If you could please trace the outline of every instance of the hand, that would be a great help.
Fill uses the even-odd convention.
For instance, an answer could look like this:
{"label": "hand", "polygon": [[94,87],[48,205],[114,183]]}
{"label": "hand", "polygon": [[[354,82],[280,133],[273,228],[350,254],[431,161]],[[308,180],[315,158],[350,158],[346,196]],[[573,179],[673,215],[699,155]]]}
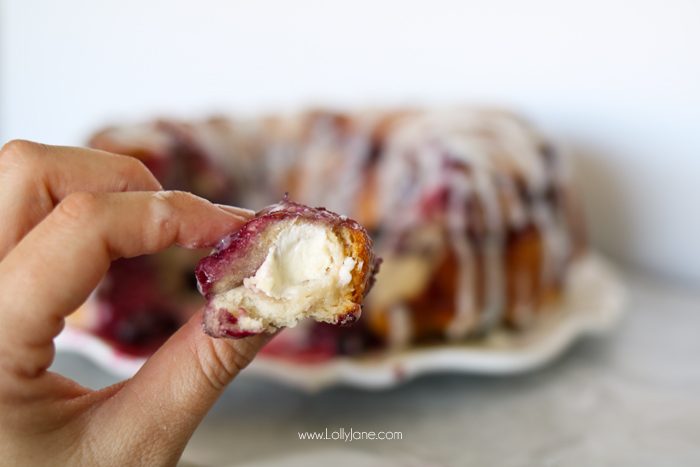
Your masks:
{"label": "hand", "polygon": [[86,300],[115,259],[154,253],[175,244],[189,248],[209,246],[244,223],[250,215],[246,210],[223,209],[191,194],[164,191],[154,177],[137,159],[87,149],[47,146],[24,141],[11,141],[0,150],[0,459],[12,465],[171,465],[177,462],[191,434],[228,383],[251,360],[267,338],[260,335],[238,340],[214,340],[202,333],[200,311],[158,350],[132,379],[95,392],[48,370],[55,353],[53,340],[64,326],[64,318]]}

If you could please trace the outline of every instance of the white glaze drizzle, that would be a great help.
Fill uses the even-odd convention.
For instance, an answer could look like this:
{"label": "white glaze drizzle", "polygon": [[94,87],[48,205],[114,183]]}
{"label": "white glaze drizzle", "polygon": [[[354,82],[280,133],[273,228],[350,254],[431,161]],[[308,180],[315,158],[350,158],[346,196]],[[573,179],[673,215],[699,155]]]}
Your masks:
{"label": "white glaze drizzle", "polygon": [[447,210],[447,220],[450,242],[458,264],[456,283],[455,310],[453,318],[446,328],[445,333],[448,338],[454,340],[462,338],[477,326],[478,318],[478,313],[476,305],[476,273],[474,252],[467,236],[467,229],[466,204],[472,193],[468,179],[464,175],[452,172],[449,183],[452,189],[452,193]]}
{"label": "white glaze drizzle", "polygon": [[[563,214],[542,198],[547,188],[563,180],[562,166],[548,167],[540,149],[542,141],[534,131],[515,117],[503,111],[478,109],[456,109],[447,111],[410,113],[398,119],[387,133],[379,163],[377,204],[384,236],[378,243],[379,248],[394,249],[402,234],[420,226],[424,220],[418,207],[427,193],[434,193],[443,187],[450,191],[445,221],[449,246],[455,254],[458,265],[455,315],[445,333],[457,339],[498,322],[505,306],[505,269],[503,245],[507,231],[519,231],[531,224],[535,225],[542,241],[542,283],[548,285],[561,274],[571,247]],[[298,200],[307,204],[322,205],[344,214],[352,214],[356,198],[363,185],[363,171],[370,153],[372,128],[381,120],[382,113],[354,115],[352,129],[347,132],[335,127],[332,117],[315,117],[309,129],[308,116],[278,118],[273,126],[261,119],[222,122],[222,128],[213,128],[207,123],[193,125],[194,136],[214,160],[227,162],[225,168],[241,186],[240,193],[265,193],[260,199],[250,197],[249,205],[257,206],[266,197],[283,189],[291,170],[300,170],[302,182]],[[486,230],[478,253],[468,236],[467,204],[476,197],[483,210]],[[529,290],[527,272],[515,278],[515,313],[526,320],[532,315],[535,298]],[[150,131],[127,130],[113,134],[118,141],[133,140],[142,145],[159,144]],[[483,259],[484,288],[482,309],[476,310],[476,253]],[[404,304],[393,306],[391,321],[411,320]],[[399,333],[393,340],[406,340],[406,324],[392,324],[392,333]],[[516,183],[517,178],[522,179],[532,204],[526,205]],[[468,173],[445,167],[449,161],[458,161],[468,168]]]}
{"label": "white glaze drizzle", "polygon": [[[381,179],[383,188],[379,202],[385,218],[394,230],[403,231],[417,222],[406,212],[418,212],[415,208],[421,196],[441,183],[449,187],[453,199],[447,211],[450,243],[458,262],[456,312],[447,330],[448,337],[460,338],[477,329],[478,324],[488,327],[499,320],[504,309],[505,285],[503,246],[506,229],[520,230],[534,221],[542,240],[543,279],[550,281],[562,263],[568,251],[567,237],[562,230],[562,220],[554,218],[553,208],[540,198],[556,174],[548,173],[544,158],[539,151],[540,138],[515,117],[503,112],[478,110],[419,114],[404,121],[389,137],[389,148],[383,156]],[[487,233],[480,251],[484,267],[484,303],[481,310],[475,311],[474,283],[475,261],[471,243],[467,237],[466,202],[470,196],[476,196],[484,210]],[[516,278],[516,313],[525,316],[531,314],[535,298],[525,288],[529,282],[524,278]],[[437,162],[443,160],[445,151],[449,157],[465,163],[470,171],[471,177],[447,177]],[[515,176],[521,176],[534,205],[526,208],[515,184]],[[504,197],[507,209],[502,212],[499,194]],[[435,157],[442,152],[443,158]]]}

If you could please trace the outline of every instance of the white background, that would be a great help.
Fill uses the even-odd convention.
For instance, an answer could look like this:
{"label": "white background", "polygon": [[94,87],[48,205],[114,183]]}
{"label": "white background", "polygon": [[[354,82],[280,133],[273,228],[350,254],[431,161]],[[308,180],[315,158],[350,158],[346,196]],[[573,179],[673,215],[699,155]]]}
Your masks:
{"label": "white background", "polygon": [[213,111],[248,113],[318,104],[348,105],[417,103],[434,104],[481,102],[512,106],[554,135],[570,143],[577,153],[579,182],[587,204],[593,241],[615,258],[700,286],[700,2],[675,0],[633,1],[582,0],[570,2],[501,0],[487,1],[267,1],[0,0],[0,141],[21,137],[59,144],[80,144],[93,129],[112,121],[141,119],[164,114],[194,116]]}

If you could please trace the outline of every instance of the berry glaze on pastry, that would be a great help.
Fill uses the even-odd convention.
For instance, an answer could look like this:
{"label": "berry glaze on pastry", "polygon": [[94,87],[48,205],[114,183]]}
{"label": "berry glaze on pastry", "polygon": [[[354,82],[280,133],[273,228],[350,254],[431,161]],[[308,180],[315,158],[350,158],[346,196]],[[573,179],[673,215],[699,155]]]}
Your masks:
{"label": "berry glaze on pastry", "polygon": [[200,292],[207,298],[204,321],[204,330],[213,337],[243,337],[264,332],[273,332],[284,327],[295,327],[301,318],[312,318],[317,321],[334,324],[353,323],[361,315],[361,303],[371,286],[379,263],[372,251],[372,242],[364,228],[352,220],[321,208],[312,208],[289,201],[285,200],[264,209],[237,231],[221,241],[213,253],[199,262],[195,272]]}
{"label": "berry glaze on pastry", "polygon": [[[560,151],[524,121],[508,112],[491,109],[462,108],[438,111],[405,110],[347,113],[324,111],[250,119],[217,118],[192,122],[160,121],[147,124],[108,128],[93,136],[91,146],[140,158],[169,189],[187,190],[218,202],[259,209],[280,199],[286,191],[295,202],[323,207],[356,220],[366,228],[383,263],[363,308],[363,319],[348,328],[305,320],[279,334],[263,351],[289,358],[317,359],[378,349],[478,339],[497,329],[526,330],[565,295],[568,271],[585,250],[582,215],[572,190],[569,172]],[[135,259],[148,263],[141,274],[148,276],[149,291],[122,298],[113,290],[129,290],[128,265],[118,262],[82,314],[82,325],[120,345],[122,338],[148,342],[148,346],[129,345],[128,352],[145,353],[173,327],[203,304],[191,275],[196,263],[210,252],[169,251],[152,257]],[[228,246],[255,264],[232,266],[238,280],[215,289],[223,279],[212,272],[216,261],[207,258],[198,269],[198,279],[210,307],[216,302],[226,309],[254,298],[250,291],[266,289],[269,297],[280,293],[257,273],[268,266],[284,269],[283,265],[267,263],[270,247],[252,249],[233,247],[233,241],[212,256],[222,255]],[[279,324],[296,322],[270,310],[273,319],[246,318],[209,311],[207,328],[211,334],[277,328]],[[166,314],[174,321],[137,318],[140,313]],[[327,241],[320,231],[303,235],[320,245]],[[286,241],[282,234],[273,243],[282,250]],[[238,323],[219,324],[230,315]],[[105,332],[105,328],[127,330],[120,332]],[[268,225],[258,235],[269,235]]]}

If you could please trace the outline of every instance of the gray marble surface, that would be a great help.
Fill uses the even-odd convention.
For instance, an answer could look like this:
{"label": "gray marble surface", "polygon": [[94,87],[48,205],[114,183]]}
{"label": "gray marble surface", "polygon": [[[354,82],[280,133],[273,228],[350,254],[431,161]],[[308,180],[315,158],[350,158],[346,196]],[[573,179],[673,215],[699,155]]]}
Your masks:
{"label": "gray marble surface", "polygon": [[[581,340],[554,364],[533,373],[510,377],[485,377],[461,375],[425,376],[394,389],[372,392],[337,387],[312,396],[243,374],[235,381],[196,432],[183,455],[182,465],[208,466],[348,465],[467,466],[700,466],[700,292],[628,272],[630,294],[629,313],[611,335]],[[341,429],[402,431],[402,441],[299,441],[297,432]],[[53,368],[93,388],[113,383],[115,379],[80,357],[59,353]]]}

